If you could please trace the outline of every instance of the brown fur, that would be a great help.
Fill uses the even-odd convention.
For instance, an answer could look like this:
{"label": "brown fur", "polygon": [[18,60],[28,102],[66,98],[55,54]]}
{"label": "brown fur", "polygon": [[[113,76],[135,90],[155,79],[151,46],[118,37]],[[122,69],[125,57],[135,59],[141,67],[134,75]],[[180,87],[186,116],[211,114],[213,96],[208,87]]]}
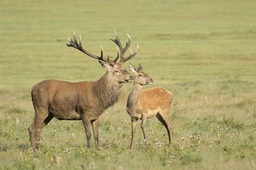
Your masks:
{"label": "brown fur", "polygon": [[160,105],[162,108],[166,108],[169,107],[172,101],[172,94],[167,90],[163,88],[159,87],[154,87],[156,88],[153,88],[142,90],[139,96],[139,107],[144,111],[148,110],[152,110],[157,109]]}
{"label": "brown fur", "polygon": [[144,126],[147,119],[153,116],[156,116],[159,120],[165,127],[167,131],[170,145],[171,143],[171,125],[169,122],[169,113],[171,106],[171,104],[173,97],[171,92],[161,87],[156,87],[143,90],[142,91],[142,86],[148,84],[152,83],[153,81],[149,76],[142,71],[142,67],[140,65],[137,70],[131,65],[130,66],[131,70],[133,71],[135,75],[134,86],[133,90],[130,94],[127,101],[127,111],[131,118],[132,124],[132,130],[131,137],[130,148],[132,148],[134,135],[135,133],[136,122],[140,119],[141,119],[141,126],[143,133],[144,139],[146,139],[145,131],[144,130]]}

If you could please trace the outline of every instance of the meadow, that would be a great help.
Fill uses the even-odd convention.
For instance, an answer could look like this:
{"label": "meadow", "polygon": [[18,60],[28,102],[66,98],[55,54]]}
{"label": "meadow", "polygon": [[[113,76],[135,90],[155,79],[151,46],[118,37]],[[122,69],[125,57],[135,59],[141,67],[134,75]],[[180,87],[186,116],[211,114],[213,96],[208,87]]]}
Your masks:
{"label": "meadow", "polygon": [[[254,0],[208,0],[136,0],[124,1],[110,0],[106,1],[98,0],[94,1],[26,0],[22,1],[8,0],[0,0],[0,7],[0,158],[0,169],[115,169],[119,170],[142,169],[256,169],[256,10],[256,4]],[[67,38],[72,36],[73,30],[82,35],[84,47],[94,53],[99,53],[101,43],[109,56],[116,57],[116,48],[109,38],[114,36],[114,29],[124,43],[127,39],[127,32],[132,38],[132,50],[139,44],[139,54],[130,61],[133,65],[142,64],[144,71],[154,79],[154,84],[146,87],[161,86],[173,92],[174,97],[170,117],[173,129],[173,143],[169,147],[166,131],[157,119],[151,117],[146,124],[145,130],[148,136],[148,140],[144,142],[140,126],[136,128],[135,145],[132,151],[128,149],[131,127],[130,118],[125,109],[126,99],[134,83],[126,84],[123,88],[123,93],[118,103],[107,110],[100,118],[100,150],[86,148],[86,141],[83,126],[80,121],[60,121],[54,118],[43,130],[41,140],[41,147],[39,151],[33,152],[30,146],[27,128],[33,120],[34,114],[30,93],[32,86],[44,79],[55,79],[75,82],[82,81],[94,81],[100,78],[105,71],[98,62],[65,45]],[[128,69],[128,63],[124,66]]]}

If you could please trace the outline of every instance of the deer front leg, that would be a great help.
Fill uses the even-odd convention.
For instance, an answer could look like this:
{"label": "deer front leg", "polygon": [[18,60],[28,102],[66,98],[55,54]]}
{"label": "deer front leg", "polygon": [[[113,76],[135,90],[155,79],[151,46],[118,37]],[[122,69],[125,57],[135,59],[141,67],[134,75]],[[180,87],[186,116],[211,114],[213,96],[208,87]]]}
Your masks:
{"label": "deer front leg", "polygon": [[84,115],[82,119],[84,127],[86,135],[87,143],[87,147],[90,148],[90,143],[91,135],[89,127],[89,123],[90,124],[88,120]]}
{"label": "deer front leg", "polygon": [[133,118],[131,119],[132,127],[131,136],[130,147],[128,148],[132,149],[133,141],[135,133],[136,123],[138,119],[137,118]]}
{"label": "deer front leg", "polygon": [[95,120],[91,122],[93,130],[95,145],[96,149],[99,150],[99,139],[98,124],[98,119]]}

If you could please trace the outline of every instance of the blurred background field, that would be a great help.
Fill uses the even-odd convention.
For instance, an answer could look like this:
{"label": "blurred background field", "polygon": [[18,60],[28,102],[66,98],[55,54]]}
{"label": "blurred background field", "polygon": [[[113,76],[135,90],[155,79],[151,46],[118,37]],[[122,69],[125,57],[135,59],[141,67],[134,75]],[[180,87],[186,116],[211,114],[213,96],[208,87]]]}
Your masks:
{"label": "blurred background field", "polygon": [[[138,0],[122,1],[112,0],[106,1],[98,0],[94,1],[26,0],[22,1],[8,0],[0,0],[0,7],[0,124],[0,169],[139,169],[256,169],[256,21],[256,2],[252,0],[217,0],[213,1],[197,0]],[[114,29],[124,43],[127,39],[126,32],[132,37],[132,50],[139,44],[139,54],[130,62],[135,65],[142,64],[144,71],[154,79],[154,85],[146,87],[162,86],[173,92],[174,96],[170,117],[173,128],[173,142],[172,146],[167,146],[167,133],[157,119],[151,118],[146,125],[146,132],[150,138],[144,143],[141,131],[138,125],[135,140],[136,145],[132,151],[127,149],[130,139],[130,120],[125,108],[126,99],[132,87],[132,83],[125,85],[120,101],[113,107],[109,108],[100,119],[100,151],[85,148],[85,132],[80,121],[64,121],[52,120],[42,133],[42,149],[34,154],[29,145],[27,128],[32,121],[34,114],[30,94],[31,87],[36,83],[45,79],[57,79],[75,82],[82,81],[94,81],[101,77],[105,71],[96,61],[71,48],[66,47],[67,38],[72,36],[73,31],[82,35],[83,46],[94,53],[99,53],[101,43],[106,53],[115,58],[116,48],[109,38],[114,36]]]}

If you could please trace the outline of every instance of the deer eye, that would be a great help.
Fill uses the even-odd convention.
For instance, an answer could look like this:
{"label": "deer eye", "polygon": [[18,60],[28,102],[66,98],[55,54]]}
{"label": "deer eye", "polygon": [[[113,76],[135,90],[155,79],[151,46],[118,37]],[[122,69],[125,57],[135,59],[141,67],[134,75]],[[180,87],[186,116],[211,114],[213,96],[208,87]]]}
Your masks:
{"label": "deer eye", "polygon": [[118,70],[113,71],[116,73],[114,74],[120,74],[120,71]]}
{"label": "deer eye", "polygon": [[137,76],[141,77],[144,75],[140,74]]}

